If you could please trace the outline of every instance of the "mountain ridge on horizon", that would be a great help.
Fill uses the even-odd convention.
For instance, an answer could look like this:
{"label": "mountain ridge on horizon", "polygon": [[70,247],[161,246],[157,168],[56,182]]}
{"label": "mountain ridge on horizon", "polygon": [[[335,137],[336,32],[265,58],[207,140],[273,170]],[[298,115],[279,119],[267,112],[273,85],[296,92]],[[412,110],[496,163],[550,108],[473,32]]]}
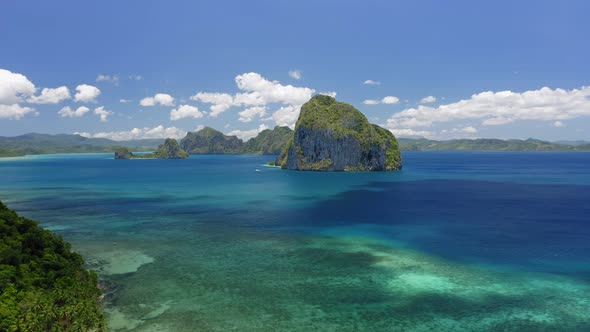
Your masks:
{"label": "mountain ridge on horizon", "polygon": [[[552,143],[562,145],[573,145],[571,146],[579,145],[590,144],[590,140],[578,139],[580,140],[547,140],[530,137],[525,139],[517,138],[482,137],[464,138],[432,139],[422,136],[395,136],[399,139],[412,140],[425,140],[441,142],[464,140],[491,140],[514,141],[536,141]],[[10,139],[19,138],[27,136],[42,136],[46,137],[65,136],[75,136],[87,139],[98,139],[116,142],[132,142],[157,141],[162,141],[169,137],[153,138],[139,138],[119,140],[105,137],[91,137],[83,135],[79,133],[57,133],[53,134],[49,133],[32,132],[28,132],[23,134],[12,136],[0,136],[0,139]],[[229,137],[239,137],[236,135],[232,135],[226,134],[210,126],[206,126],[196,131],[188,131],[194,133],[206,129],[212,129],[221,133]],[[238,138],[245,143],[256,137],[256,136],[246,140]],[[277,127],[286,127],[284,126],[274,126]],[[179,137],[178,137],[175,139],[183,139]]]}
{"label": "mountain ridge on horizon", "polygon": [[[11,157],[27,155],[61,153],[90,153],[113,152],[120,147],[125,147],[138,152],[143,151],[152,151],[166,139],[164,138],[149,138],[122,140],[115,140],[107,138],[89,137],[78,134],[51,134],[32,132],[15,136],[0,136],[0,157]],[[583,140],[552,142],[533,138],[523,139],[473,138],[438,140],[422,138],[397,137],[402,151],[452,150],[523,151],[590,151],[590,142]],[[284,132],[288,130],[283,127],[277,126],[275,128],[262,131],[255,137],[245,140],[240,139],[233,135],[227,135],[211,127],[207,127],[195,132],[188,132],[194,134],[206,129],[227,138],[235,137],[240,142],[242,147],[231,153],[248,154],[272,154],[277,151],[276,142],[271,142],[275,145],[267,150],[268,139],[260,139],[271,134],[279,128]]]}

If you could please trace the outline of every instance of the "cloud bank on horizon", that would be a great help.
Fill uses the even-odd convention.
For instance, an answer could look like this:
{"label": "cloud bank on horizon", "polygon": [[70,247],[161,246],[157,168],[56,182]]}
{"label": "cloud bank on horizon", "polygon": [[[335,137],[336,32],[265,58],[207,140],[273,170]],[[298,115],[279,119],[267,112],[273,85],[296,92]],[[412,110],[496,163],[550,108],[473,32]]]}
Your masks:
{"label": "cloud bank on horizon", "polygon": [[[544,87],[539,89],[520,92],[506,91],[485,91],[474,94],[468,98],[445,104],[435,104],[442,99],[429,95],[419,99],[414,107],[406,107],[399,110],[387,110],[388,107],[401,105],[401,98],[389,95],[375,99],[364,99],[359,110],[364,111],[373,106],[386,107],[382,112],[384,120],[380,124],[398,136],[437,138],[476,137],[482,128],[498,127],[519,122],[536,121],[554,128],[565,128],[569,120],[590,117],[590,87],[583,86],[572,90]],[[186,134],[188,128],[196,128],[192,122],[188,125],[182,123],[199,119],[201,126],[227,112],[231,111],[234,121],[224,126],[228,133],[247,140],[263,130],[277,125],[293,127],[299,114],[301,106],[316,93],[316,89],[304,86],[296,86],[268,79],[255,71],[236,75],[234,81],[237,92],[199,90],[189,97],[173,96],[173,92],[160,92],[138,98],[137,106],[149,108],[167,109],[170,121],[179,123],[180,127],[155,123],[150,127],[136,127],[127,130],[90,133],[82,128],[76,132],[89,137],[102,137],[118,140],[171,137],[178,138]],[[21,121],[27,118],[39,116],[37,106],[67,104],[55,110],[55,116],[64,119],[75,119],[95,115],[98,122],[108,122],[116,112],[99,103],[103,93],[98,87],[83,83],[75,85],[73,97],[67,85],[39,88],[25,75],[0,68],[0,121]],[[108,82],[119,81],[119,75],[99,75],[96,81]],[[287,73],[293,80],[302,80],[302,71],[292,70]],[[381,82],[366,79],[362,85],[382,86]],[[230,129],[237,124],[249,125],[250,129]],[[131,99],[121,98],[121,104],[131,104]],[[336,96],[335,91],[319,93]],[[96,105],[93,110],[86,105]],[[134,76],[131,80],[142,81]],[[148,114],[147,110],[137,114]]]}
{"label": "cloud bank on horizon", "polygon": [[[564,120],[568,120],[590,116],[590,87],[582,87],[578,89],[568,90],[544,87],[540,89],[522,92],[502,91],[497,92],[487,91],[472,95],[471,98],[448,104],[440,105],[436,107],[422,105],[395,113],[386,121],[386,127],[399,135],[410,135],[430,137],[435,137],[437,133],[426,129],[438,124],[469,123],[470,130],[465,132],[474,134],[478,132],[474,126],[499,126],[520,121],[541,121],[550,123],[556,127],[566,127]],[[453,127],[442,133],[456,133],[458,128]],[[430,99],[426,97],[421,101],[430,103]]]}

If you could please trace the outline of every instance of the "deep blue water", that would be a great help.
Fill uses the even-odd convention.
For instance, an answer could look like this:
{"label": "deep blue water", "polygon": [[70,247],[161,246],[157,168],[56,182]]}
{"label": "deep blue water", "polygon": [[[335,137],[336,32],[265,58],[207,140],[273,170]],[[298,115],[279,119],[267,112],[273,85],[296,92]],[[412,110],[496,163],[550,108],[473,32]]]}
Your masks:
{"label": "deep blue water", "polygon": [[583,330],[590,327],[590,201],[590,153],[516,152],[405,152],[403,171],[383,173],[324,173],[287,171],[263,166],[272,156],[221,156],[193,155],[189,160],[113,160],[110,154],[52,155],[0,160],[0,199],[10,207],[66,237],[112,287],[107,310],[113,330],[321,330],[499,330]]}

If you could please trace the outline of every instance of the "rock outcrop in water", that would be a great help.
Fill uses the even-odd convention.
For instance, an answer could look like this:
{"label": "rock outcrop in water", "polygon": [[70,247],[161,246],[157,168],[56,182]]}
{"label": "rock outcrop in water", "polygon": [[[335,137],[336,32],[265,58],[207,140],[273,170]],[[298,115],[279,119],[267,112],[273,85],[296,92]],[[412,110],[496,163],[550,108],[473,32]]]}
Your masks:
{"label": "rock outcrop in water", "polygon": [[160,145],[156,151],[150,156],[159,159],[181,159],[188,158],[189,154],[183,149],[175,139],[169,138],[165,140],[164,144]]}
{"label": "rock outcrop in water", "polygon": [[131,159],[135,157],[131,151],[127,148],[125,147],[121,147],[116,150],[114,154],[114,159]]}
{"label": "rock outcrop in water", "polygon": [[135,155],[130,151],[126,148],[120,148],[115,151],[114,159],[181,159],[188,158],[189,154],[183,149],[180,146],[176,140],[169,138],[165,140],[164,144],[160,145],[155,152],[143,155]]}
{"label": "rock outcrop in water", "polygon": [[180,141],[180,145],[187,151],[194,154],[234,154],[241,153],[243,142],[235,136],[228,136],[210,127],[206,127],[196,132],[190,132]]}
{"label": "rock outcrop in water", "polygon": [[397,141],[392,133],[376,125],[371,125],[363,114],[351,105],[339,102],[333,97],[322,95],[317,95],[303,105],[292,138],[275,163],[285,169],[298,170],[327,171],[382,171],[399,170],[402,166],[402,161]]}

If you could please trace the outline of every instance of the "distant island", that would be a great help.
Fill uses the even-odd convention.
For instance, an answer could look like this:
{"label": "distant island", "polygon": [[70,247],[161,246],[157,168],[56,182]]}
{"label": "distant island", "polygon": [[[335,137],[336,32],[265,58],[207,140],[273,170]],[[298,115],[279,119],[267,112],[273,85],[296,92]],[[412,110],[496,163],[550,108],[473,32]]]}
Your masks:
{"label": "distant island", "polygon": [[[90,138],[74,134],[59,134],[55,135],[47,134],[31,133],[13,137],[0,137],[0,157],[14,157],[28,155],[64,153],[112,153],[124,147],[130,151],[147,152],[156,150],[158,146],[164,143],[164,139],[142,139],[122,141],[117,141],[104,138]],[[235,136],[228,136],[212,128],[207,127],[194,133],[190,132],[179,143],[183,149],[192,154],[259,154],[278,155],[287,143],[293,130],[283,126],[277,126],[273,129],[267,129],[262,131],[255,137],[245,142]]]}
{"label": "distant island", "polygon": [[158,145],[163,143],[164,139],[148,139],[136,140],[116,141],[104,138],[90,138],[74,134],[60,134],[54,135],[46,134],[31,133],[13,137],[4,137],[0,136],[0,157],[11,157],[29,155],[64,153],[91,153],[114,152],[117,148],[126,147],[135,151],[153,151]]}
{"label": "distant island", "polygon": [[235,136],[227,136],[220,132],[210,127],[206,127],[196,132],[189,132],[180,142],[181,146],[188,152],[194,154],[237,154],[241,153],[243,142]]}
{"label": "distant island", "polygon": [[42,228],[35,221],[19,216],[0,202],[0,331],[107,331],[106,324],[99,300],[102,294],[97,285],[97,275],[84,269],[84,261],[80,255],[71,251],[71,246],[61,238]]}
{"label": "distant island", "polygon": [[286,146],[294,131],[287,126],[277,126],[273,129],[266,129],[262,131],[255,137],[245,142],[235,136],[230,136],[226,135],[221,132],[209,127],[206,127],[196,132],[190,132],[179,142],[183,149],[192,154],[262,154],[275,155],[280,153],[282,149]]}
{"label": "distant island", "polygon": [[459,139],[440,141],[421,138],[421,139],[400,138],[399,143],[403,151],[432,151],[436,150],[445,151],[451,151],[455,150],[466,151],[590,151],[590,142],[579,141],[575,144],[550,142],[534,139],[518,140],[520,139],[509,139],[505,140],[499,139],[487,139],[483,138],[477,139]]}
{"label": "distant island", "polygon": [[337,101],[332,97],[318,94],[302,106],[300,114],[295,126],[295,130],[288,144],[274,164],[282,168],[294,170],[323,171],[375,171],[398,170],[402,168],[402,160],[397,141],[392,133],[376,125],[371,125],[363,114],[351,105]]}
{"label": "distant island", "polygon": [[141,155],[135,155],[128,149],[124,147],[119,148],[115,151],[114,155],[114,159],[181,159],[188,158],[189,154],[185,150],[181,148],[177,141],[175,139],[167,138],[165,142],[158,147],[155,152]]}
{"label": "distant island", "polygon": [[[159,145],[164,144],[164,139],[144,139],[121,141],[116,141],[104,138],[89,138],[74,134],[61,134],[55,135],[31,133],[13,137],[0,137],[0,157],[12,157],[28,155],[63,153],[112,153],[121,148],[126,148],[130,151],[144,152],[155,151]],[[267,129],[262,131],[255,137],[245,142],[235,136],[226,135],[212,128],[207,127],[196,132],[189,133],[179,143],[184,150],[191,154],[248,154],[279,155],[283,149],[287,146],[294,131],[288,127],[277,126],[273,129]],[[590,142],[584,141],[565,141],[551,142],[535,139],[522,140],[518,139],[471,139],[435,140],[420,138],[401,138],[397,137],[400,151],[458,150],[467,151],[473,150],[502,151],[590,151]]]}

